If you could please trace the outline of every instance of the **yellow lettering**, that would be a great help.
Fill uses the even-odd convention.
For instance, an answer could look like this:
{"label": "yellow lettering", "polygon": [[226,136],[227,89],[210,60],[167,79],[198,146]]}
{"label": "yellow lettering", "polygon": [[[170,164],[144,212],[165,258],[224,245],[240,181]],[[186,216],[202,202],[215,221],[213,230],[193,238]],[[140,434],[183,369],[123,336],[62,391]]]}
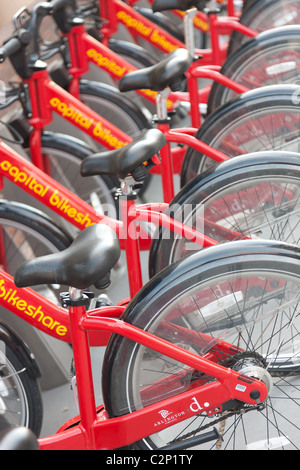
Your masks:
{"label": "yellow lettering", "polygon": [[2,302],[6,302],[11,305],[8,308],[14,307],[18,310],[24,312],[24,314],[33,318],[37,322],[42,324],[42,325],[50,330],[54,330],[58,336],[62,336],[66,335],[67,331],[67,327],[61,324],[49,316],[45,316],[40,305],[36,307],[36,306],[31,305],[26,301],[20,297],[21,290],[19,291],[11,288],[7,290],[3,279],[0,279],[0,298],[3,298]]}
{"label": "yellow lettering", "polygon": [[55,97],[51,99],[50,102],[51,106],[55,108],[59,105],[60,101],[58,98]]}
{"label": "yellow lettering", "polygon": [[60,336],[65,336],[67,332],[67,328],[65,326],[61,325],[59,326],[57,326],[56,331],[56,333]]}
{"label": "yellow lettering", "polygon": [[5,171],[9,171],[10,166],[11,168],[11,163],[7,161],[3,161],[2,163],[1,161],[1,168]]}

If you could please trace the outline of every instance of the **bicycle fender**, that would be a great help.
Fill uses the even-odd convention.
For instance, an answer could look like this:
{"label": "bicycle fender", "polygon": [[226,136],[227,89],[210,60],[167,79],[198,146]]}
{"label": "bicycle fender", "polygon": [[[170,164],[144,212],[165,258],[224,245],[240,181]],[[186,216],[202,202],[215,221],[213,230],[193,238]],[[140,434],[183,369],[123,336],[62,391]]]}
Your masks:
{"label": "bicycle fender", "polygon": [[32,226],[37,225],[46,228],[50,232],[57,238],[60,239],[63,244],[68,246],[72,243],[73,239],[67,232],[52,219],[47,215],[41,211],[29,205],[17,202],[4,200],[0,200],[0,219],[2,214],[14,214],[15,219],[20,218],[20,223],[25,217],[31,220]]}
{"label": "bicycle fender", "polygon": [[109,48],[114,52],[120,55],[124,54],[125,55],[139,62],[146,67],[148,67],[156,64],[157,60],[152,54],[147,51],[142,47],[134,43],[129,42],[124,40],[116,39],[109,39]]}

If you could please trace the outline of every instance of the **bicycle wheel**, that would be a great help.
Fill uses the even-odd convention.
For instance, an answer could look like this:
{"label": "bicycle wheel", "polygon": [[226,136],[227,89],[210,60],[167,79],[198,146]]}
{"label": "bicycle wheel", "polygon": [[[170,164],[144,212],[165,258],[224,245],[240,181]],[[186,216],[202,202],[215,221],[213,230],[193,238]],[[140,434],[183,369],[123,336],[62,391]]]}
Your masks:
{"label": "bicycle wheel", "polygon": [[[36,436],[39,436],[41,428],[43,416],[43,410],[42,399],[39,385],[36,379],[30,372],[20,356],[16,351],[16,346],[10,342],[8,337],[2,336],[0,339],[0,429],[4,429],[9,427],[24,426],[31,429]],[[18,339],[19,344],[21,339]]]}
{"label": "bicycle wheel", "polygon": [[[180,442],[185,449],[185,439],[216,427],[224,440],[215,444],[218,449],[240,449],[272,448],[299,449],[300,435],[299,418],[299,385],[300,361],[298,336],[299,320],[297,313],[299,306],[300,279],[299,250],[276,242],[265,242],[242,241],[214,247],[193,255],[168,268],[146,285],[127,309],[123,320],[198,355],[250,376],[262,379],[269,389],[267,400],[261,406],[248,406],[234,400],[223,404],[215,416],[209,416],[203,410],[179,423],[172,413],[172,408],[166,408],[174,424],[158,433],[158,422],[164,419],[159,414],[156,428],[153,422],[153,434],[134,444],[133,448],[146,449],[158,449],[166,445]],[[124,338],[113,336],[105,357],[103,375],[105,406],[110,417],[120,416],[211,382],[213,378]],[[233,346],[230,353],[222,348],[222,340]],[[200,448],[214,447],[215,443],[211,442]],[[210,396],[206,402],[209,409]]]}
{"label": "bicycle wheel", "polygon": [[[1,251],[1,265],[3,269],[13,276],[16,270],[23,262],[36,257],[53,253],[66,249],[72,243],[72,238],[43,213],[26,205],[9,201],[0,200],[0,229]],[[34,286],[34,289],[42,295],[55,303],[59,303],[59,293],[66,290],[68,286],[50,285]]]}
{"label": "bicycle wheel", "polygon": [[[183,188],[171,203],[166,213],[176,220],[199,231],[219,243],[245,238],[266,239],[286,242],[291,244],[300,245],[300,154],[284,152],[263,152],[235,158],[219,165],[203,175],[197,177]],[[165,228],[159,227],[154,234],[149,257],[149,272],[150,278],[172,263],[202,248],[190,239],[177,235]]]}
{"label": "bicycle wheel", "polygon": [[[300,130],[299,87],[295,85],[274,85],[253,90],[243,94],[222,106],[209,116],[197,133],[196,137],[203,142],[231,157],[249,153],[267,150],[277,150],[299,152],[299,142]],[[188,149],[183,164],[181,174],[181,186],[185,184],[197,175],[214,165],[216,162],[193,149]]]}
{"label": "bicycle wheel", "polygon": [[[158,26],[166,31],[174,37],[183,43],[185,43],[184,30],[184,23],[182,18],[178,17],[172,12],[167,10],[160,12],[154,12],[150,9],[146,8],[135,8],[140,14],[144,16]],[[194,34],[195,46],[200,49],[204,49],[206,44],[206,34],[201,30],[197,28],[194,28]],[[161,57],[161,52],[156,49],[156,54],[157,58]],[[144,47],[147,48],[147,44],[143,43]],[[153,51],[153,47],[150,46],[150,51]]]}
{"label": "bicycle wheel", "polygon": [[[80,80],[80,100],[84,103],[91,109],[111,123],[130,137],[134,138],[138,136],[143,129],[152,127],[151,116],[147,116],[147,111],[138,106],[126,96],[113,87],[93,81],[87,80]],[[77,136],[90,147],[90,152],[99,152],[106,151],[108,147],[105,147],[89,136],[65,121],[63,123],[64,131],[69,135]],[[91,181],[94,185],[99,184],[98,198],[100,202],[107,190],[114,192],[114,187],[120,187],[117,178],[98,177],[92,179],[88,182],[78,176],[81,179],[80,186],[87,188]],[[79,173],[77,164],[74,168],[73,178]],[[113,206],[113,201],[111,197],[107,202],[104,198],[104,204],[109,204]],[[82,149],[74,155],[78,154],[81,159],[81,152],[86,152]],[[146,188],[146,181],[145,186],[140,191],[140,196]],[[114,219],[117,213],[110,211]],[[71,166],[70,158],[67,165]],[[57,128],[57,122],[52,129]],[[103,181],[108,188],[103,187]],[[99,194],[102,194],[100,200]]]}
{"label": "bicycle wheel", "polygon": [[[80,173],[80,167],[82,160],[93,153],[91,149],[85,144],[77,139],[66,135],[50,132],[44,132],[42,135],[42,157],[48,162],[50,170],[50,176],[55,180],[90,204],[101,214],[105,214],[113,218],[118,218],[118,208],[114,198],[116,189],[120,186],[118,179],[105,176],[96,176],[83,178]],[[73,236],[79,231],[59,217],[59,223],[67,227]],[[30,158],[30,150],[25,144],[25,150]],[[56,215],[51,212],[51,215],[56,218]]]}
{"label": "bicycle wheel", "polygon": [[[225,63],[220,71],[221,74],[250,89],[257,88],[263,86],[288,83],[289,84],[298,83],[299,78],[300,56],[300,27],[294,26],[283,28],[277,28],[263,33],[236,51]],[[223,104],[227,102],[237,95],[234,91],[215,81],[212,87],[208,102],[208,115]]]}
{"label": "bicycle wheel", "polygon": [[[81,80],[80,85],[80,99],[90,108],[102,116],[108,121],[132,138],[137,137],[143,129],[152,127],[151,119],[147,117],[141,109],[119,91],[108,85],[90,81]],[[88,142],[89,146],[97,152],[102,151],[107,149],[93,139],[89,138],[86,134],[81,133],[80,137],[83,141]]]}
{"label": "bicycle wheel", "polygon": [[[276,27],[300,23],[300,6],[298,0],[259,0],[250,5],[242,15],[240,19],[240,23],[259,33]],[[249,37],[242,34],[236,31],[232,32],[228,49],[228,56],[230,55],[238,49],[249,40]]]}

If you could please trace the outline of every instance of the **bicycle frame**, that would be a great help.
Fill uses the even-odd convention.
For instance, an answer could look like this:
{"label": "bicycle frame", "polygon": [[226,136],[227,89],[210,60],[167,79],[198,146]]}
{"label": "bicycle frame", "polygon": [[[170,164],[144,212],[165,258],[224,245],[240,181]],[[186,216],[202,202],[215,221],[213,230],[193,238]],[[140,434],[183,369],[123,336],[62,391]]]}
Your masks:
{"label": "bicycle frame", "polygon": [[[108,73],[113,79],[119,81],[124,75],[137,69],[87,33],[84,25],[72,27],[69,33],[63,34],[67,39],[69,45],[70,61],[72,65],[69,71],[72,77],[69,87],[69,93],[80,100],[79,80],[81,76],[88,72],[89,68],[89,63],[91,63]],[[249,90],[249,89],[219,73],[220,66],[207,65],[205,60],[202,65],[203,58],[191,64],[187,74],[189,78],[188,83],[188,92],[171,92],[166,101],[168,111],[172,111],[178,101],[187,102],[191,104],[191,125],[196,128],[200,127],[201,119],[199,108],[200,103],[207,103],[211,86],[211,84],[199,90],[197,78],[204,78],[217,81],[229,88],[238,93],[242,93]],[[157,97],[157,92],[149,90],[138,90],[135,92],[151,103],[156,105]],[[206,62],[210,63],[210,59]]]}
{"label": "bicycle frame", "polygon": [[[195,28],[207,34],[210,30],[209,18],[204,12],[198,11],[197,15],[193,22],[194,28]],[[238,12],[237,12],[234,4],[234,0],[228,0],[226,7],[228,16],[234,17],[238,17]],[[179,18],[184,18],[185,12],[178,10],[172,10],[172,13],[176,16],[181,17]],[[128,0],[127,2],[132,8],[140,0]],[[221,4],[225,3],[221,0],[217,0],[217,3]],[[147,0],[152,5],[155,0]]]}
{"label": "bicycle frame", "polygon": [[[116,33],[118,28],[118,23],[122,24],[129,32],[134,40],[138,37],[140,37],[162,52],[169,53],[178,48],[186,48],[185,44],[175,38],[170,34],[140,14],[131,7],[120,0],[111,0],[108,7],[107,0],[99,0],[99,7],[104,24],[101,30],[105,43],[107,46],[109,37]],[[238,22],[238,18],[234,16],[219,18],[217,14],[213,13],[208,15],[211,39],[212,49],[196,49],[195,53],[203,58],[201,60],[203,65],[221,65],[226,58],[227,45],[219,45],[219,34],[230,34],[234,29],[250,37],[255,37],[257,33]],[[233,6],[231,2],[228,13],[233,14]]]}
{"label": "bicycle frame", "polygon": [[[137,69],[134,66],[112,51],[108,46],[109,37],[116,32],[117,27],[115,17],[112,13],[115,9],[115,5],[112,1],[108,9],[107,3],[104,10],[105,20],[101,34],[105,37],[101,43],[87,34],[83,23],[79,26],[73,26],[69,32],[62,35],[68,39],[71,68],[69,69],[72,79],[69,88],[70,93],[77,98],[80,98],[79,87],[79,78],[85,74],[89,69],[89,62],[110,75],[114,81],[118,81],[126,74]],[[221,63],[225,60],[226,56],[225,48],[220,48],[219,43],[219,36],[224,30],[224,18],[219,19],[217,14],[208,15],[211,20],[212,49],[205,49],[196,51],[200,56],[198,60],[193,66],[194,69],[196,63],[199,67],[212,67],[212,72],[209,76],[209,70],[204,70],[201,75],[199,71],[196,78],[209,78],[213,80],[219,81],[229,88],[239,93],[247,91],[247,89],[218,73],[219,68],[214,65]],[[172,111],[177,100],[188,102],[192,101],[189,93],[171,93],[168,98],[167,103],[168,110]],[[135,92],[154,105],[156,102],[157,93],[151,90],[139,90]],[[198,90],[197,102],[206,103],[208,98],[211,85],[207,85],[203,90]],[[193,127],[199,127],[197,122],[200,122],[199,111],[194,105],[192,110],[191,121]],[[157,29],[156,25],[152,23],[147,20],[149,24],[143,28],[152,28],[152,34],[149,33],[150,37],[164,34],[163,30]],[[245,28],[234,19],[227,18],[228,25],[235,29],[240,30],[240,27]],[[185,44],[175,40],[174,46],[165,51],[167,53],[180,47],[185,48]],[[143,25],[144,18],[132,9],[133,14],[139,15],[138,24]],[[197,81],[194,81],[193,89],[195,93],[198,88]],[[248,35],[252,37],[258,33],[248,30]],[[127,5],[120,2],[120,6]],[[75,24],[78,25],[78,17]],[[124,11],[123,14],[129,14]],[[109,27],[112,22],[113,26]],[[153,26],[149,26],[150,22]]]}
{"label": "bicycle frame", "polygon": [[[219,411],[221,404],[231,399],[236,399],[253,405],[257,402],[251,398],[251,392],[260,392],[260,400],[263,401],[267,396],[267,389],[263,383],[241,375],[237,372],[219,365],[208,359],[200,357],[153,335],[139,329],[115,317],[119,315],[119,307],[108,307],[104,309],[107,316],[102,315],[103,309],[86,312],[84,307],[71,306],[69,311],[73,350],[76,372],[77,387],[80,416],[69,421],[53,436],[39,439],[40,450],[54,450],[63,449],[67,450],[96,449],[102,450],[113,449],[127,445],[173,424],[198,414],[200,410],[205,410],[208,415],[212,415]],[[200,370],[218,380],[185,392],[119,418],[108,419],[107,415],[103,407],[96,408],[91,363],[89,349],[90,345],[89,338],[90,334],[94,331],[119,334],[180,362],[185,364],[190,368]],[[231,355],[237,352],[229,343],[221,342],[217,346]],[[162,420],[159,412],[163,409],[172,409],[173,415],[172,420]],[[200,335],[198,342],[202,340]]]}
{"label": "bicycle frame", "polygon": [[[41,70],[34,72],[31,78],[24,81],[28,88],[31,101],[31,116],[28,121],[34,129],[30,136],[30,143],[31,159],[35,166],[49,174],[50,171],[41,153],[41,135],[44,127],[52,122],[52,113],[54,112],[108,149],[117,149],[132,141],[132,139],[96,113],[74,96],[52,81],[49,77],[45,63]],[[218,162],[225,161],[228,157],[224,154],[203,143],[194,137],[198,129],[190,128],[178,129],[174,131],[170,130],[169,125],[157,126],[165,133],[168,143],[163,150],[162,164],[152,171],[163,174],[162,183],[164,194],[164,202],[168,203],[174,198],[173,174],[180,173],[182,163],[187,147],[178,147],[174,150],[168,147],[171,142],[180,143],[192,147]]]}
{"label": "bicycle frame", "polygon": [[[211,246],[218,243],[199,232],[167,216],[163,211],[167,208],[167,204],[163,203],[136,205],[132,198],[125,198],[121,199],[122,222],[98,213],[94,208],[57,182],[30,162],[25,159],[4,143],[0,141],[0,169],[1,187],[4,183],[3,179],[6,178],[32,196],[78,229],[83,230],[93,224],[102,223],[110,226],[116,233],[120,242],[120,248],[126,252],[126,256],[129,262],[128,277],[131,298],[142,288],[143,284],[139,251],[150,250],[151,238],[138,223],[142,221],[160,225],[204,247]],[[235,238],[238,234],[216,227],[230,239]],[[3,258],[1,262],[5,266]]]}

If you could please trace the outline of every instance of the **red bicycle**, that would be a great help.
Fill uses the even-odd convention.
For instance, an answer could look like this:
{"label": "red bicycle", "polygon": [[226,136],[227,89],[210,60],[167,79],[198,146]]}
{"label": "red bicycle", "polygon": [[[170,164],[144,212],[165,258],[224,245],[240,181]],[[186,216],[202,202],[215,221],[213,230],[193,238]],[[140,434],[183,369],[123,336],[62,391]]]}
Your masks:
{"label": "red bicycle", "polygon": [[[240,93],[248,89],[284,81],[283,70],[272,73],[272,77],[268,77],[267,71],[270,64],[274,67],[275,56],[279,54],[278,63],[282,62],[283,57],[278,52],[279,43],[284,47],[285,53],[297,58],[294,48],[295,44],[288,46],[292,36],[296,38],[296,31],[277,28],[273,32],[273,36],[268,39],[264,36],[258,37],[247,46],[247,51],[241,51],[232,59],[230,68],[225,67],[220,74],[220,64],[216,66],[216,60],[212,58],[212,54],[221,55],[218,32],[224,19],[217,16],[216,11],[210,15],[215,18],[212,29],[215,40],[211,43],[216,45],[209,50],[203,49],[200,57],[193,65],[197,71],[196,78],[208,78],[215,81],[223,91],[219,98],[220,90],[217,94],[217,98],[209,98],[208,107],[209,113],[225,100],[223,96],[231,96],[235,93]],[[81,76],[88,70],[88,62],[108,73],[114,81],[118,81],[127,73],[137,68],[154,65],[154,61],[149,59],[137,51],[131,51],[125,47],[117,49],[113,42],[107,42],[112,33],[102,33],[98,21],[94,19],[100,32],[97,37],[97,28],[90,29],[96,36],[98,43],[91,41],[91,36],[83,36],[83,29],[72,29],[73,20],[62,2],[53,2],[54,17],[59,28],[70,46],[70,55],[65,63],[69,62],[69,71],[72,77],[70,88],[78,97],[78,84],[74,78]],[[191,23],[197,11],[192,9],[185,16],[186,45],[192,56],[195,50]],[[167,98],[168,109],[172,110],[179,99],[188,103],[194,103],[194,96],[190,97],[190,93],[183,93],[179,95],[172,94]],[[253,64],[242,69],[237,80],[231,79],[231,70],[240,69],[247,55],[252,55]],[[148,103],[155,104],[156,94],[153,90],[138,90],[139,95]],[[197,102],[206,104],[210,95],[211,84],[198,91]],[[84,8],[76,9],[73,4],[73,10],[77,13],[74,25],[78,26],[78,15],[84,16],[96,10],[98,6],[93,4],[87,8],[86,14]],[[191,114],[193,127],[199,127],[200,123],[199,110],[196,106]],[[185,42],[180,42],[170,50],[186,47]],[[198,85],[195,79],[193,93],[197,93]],[[107,25],[108,18],[104,18],[104,24]],[[258,76],[257,67],[258,63],[260,71]],[[113,14],[110,7],[108,14]],[[291,73],[288,80],[292,80]],[[273,43],[276,35],[276,44]],[[263,54],[264,60],[260,60]],[[285,60],[289,61],[286,55]],[[103,26],[105,31],[107,26]]]}
{"label": "red bicycle", "polygon": [[[109,228],[94,225],[83,231],[70,248],[59,254],[32,260],[18,269],[15,278],[16,287],[5,272],[1,281],[1,293],[7,293],[11,287],[17,308],[9,300],[9,294],[1,296],[0,301],[12,311],[21,309],[34,314],[26,316],[30,322],[42,300],[25,286],[48,282],[59,282],[74,285],[64,300],[70,311],[64,313],[70,327],[76,375],[72,381],[81,414],[64,424],[55,435],[38,439],[41,450],[74,449],[116,449],[122,447],[150,450],[176,450],[199,446],[200,449],[213,446],[228,449],[298,449],[299,426],[294,417],[298,415],[297,384],[299,373],[299,349],[295,343],[295,334],[298,329],[297,307],[299,302],[299,252],[294,246],[248,241],[210,248],[167,268],[162,275],[154,278],[132,301],[128,307],[113,306],[86,312],[85,306],[89,294],[82,291],[87,285],[97,284],[107,273],[118,257],[118,242]],[[96,406],[89,350],[91,338],[96,334],[112,335],[104,360],[103,385],[104,406]],[[52,330],[64,331],[52,315]],[[50,325],[50,318],[44,315],[44,321]]]}
{"label": "red bicycle", "polygon": [[[263,231],[262,238],[271,230],[271,238],[291,241],[290,237],[297,237],[297,207],[300,171],[299,156],[294,154],[287,155],[263,154],[233,159],[220,167],[203,183],[203,193],[212,198],[203,199],[203,207],[198,205],[198,212],[191,198],[191,185],[185,188],[186,209],[190,209],[190,223],[194,224],[196,218],[198,222],[198,230],[178,221],[174,206],[172,215],[165,213],[166,204],[134,205],[133,179],[125,177],[122,185],[123,193],[121,208],[123,223],[101,216],[42,172],[29,162],[21,158],[2,143],[3,159],[0,166],[3,175],[63,216],[81,230],[90,225],[100,232],[109,233],[109,244],[117,242],[126,249],[131,298],[144,286],[140,274],[139,249],[150,248],[150,236],[136,225],[143,221],[158,225],[169,232],[169,239],[164,235],[153,242],[173,245],[172,256],[186,257],[182,263],[191,258],[186,256],[197,245],[199,249],[224,242],[258,235],[258,229]],[[50,278],[31,279],[31,286],[42,284],[43,291],[38,292],[27,289],[21,293],[15,286],[11,275],[3,269],[0,281],[1,285],[0,302],[7,309],[40,330],[66,342],[71,342],[70,321],[65,310],[52,303],[44,294],[44,286],[57,286],[67,281],[57,277],[55,282]],[[82,165],[82,174],[113,173],[122,178],[130,171],[138,179],[143,178],[150,167],[143,164],[164,144],[164,136],[157,130],[150,130],[140,139],[117,151],[113,159],[111,153],[101,153],[88,158]],[[101,269],[102,287],[108,287],[106,268],[114,266],[116,260],[112,253],[101,254]],[[88,334],[90,345],[98,346],[106,344],[111,332],[101,335],[93,328]],[[232,303],[227,284],[218,280],[215,286],[215,295],[225,295],[226,313]],[[154,270],[167,260],[166,253],[156,246],[149,264]],[[124,299],[115,307],[105,307],[101,312],[118,319],[130,299]],[[244,232],[239,232],[227,227],[230,217],[239,221]],[[216,312],[215,296],[204,297],[209,304],[208,311],[203,305],[203,312],[209,311]],[[229,243],[224,248],[226,254],[235,244]],[[152,279],[165,279],[165,272]],[[264,287],[263,277],[258,276],[260,286]],[[191,305],[183,300],[181,309]],[[87,283],[86,272],[81,269],[81,273]],[[140,297],[144,298],[147,289],[146,285]],[[95,252],[91,252],[90,257],[96,261]],[[266,243],[260,242],[256,245],[267,247]],[[204,286],[203,294],[211,291]],[[84,235],[84,245],[90,245]],[[223,197],[218,185],[224,188]],[[182,290],[183,283],[176,277]],[[111,448],[111,443],[100,448]],[[240,298],[240,294],[234,294],[233,298]],[[81,446],[76,440],[72,445]],[[74,251],[80,253],[77,244]],[[194,256],[206,256],[200,252]],[[234,184],[228,179],[234,177]],[[209,186],[213,189],[209,195]],[[182,210],[184,205],[179,201]],[[256,293],[257,286],[252,290]],[[65,271],[59,268],[61,274]],[[121,440],[117,445],[123,445]],[[23,377],[18,375],[16,380]]]}
{"label": "red bicycle", "polygon": [[[296,102],[293,96],[298,93],[295,88],[257,90],[250,94],[243,94],[234,104],[217,110],[201,127],[197,134],[198,140],[208,145],[213,141],[214,147],[229,156],[265,149],[281,149],[296,150],[297,130],[293,124],[298,118],[298,110],[295,106]],[[162,98],[155,93],[159,108],[158,114],[161,114],[162,102],[166,109],[162,122],[166,122],[167,112],[176,98],[191,104],[191,120],[195,129],[200,123],[199,105],[207,100],[207,90],[198,90],[198,77],[217,78],[214,86],[226,84],[226,90],[244,91],[245,87],[229,80],[215,69],[197,66],[197,61],[188,68],[188,87],[189,93],[172,92]],[[215,162],[215,156],[209,159],[204,148],[203,153],[189,148],[182,169],[181,165],[187,148],[179,147],[171,150],[173,157],[172,167],[175,174],[181,171],[182,179],[182,186],[193,177]],[[71,63],[78,65],[87,52],[85,46],[86,36],[82,27],[71,28],[71,22],[67,21],[62,5],[59,10],[64,21],[59,24],[68,24],[70,29],[65,35],[72,46]],[[278,28],[255,42],[259,55],[266,58],[268,48],[270,60],[274,63],[276,52],[270,45],[278,33]],[[297,48],[294,39],[298,42],[299,32],[296,27],[284,32],[288,37],[294,62],[297,63]],[[271,83],[283,80],[284,67],[276,77],[272,74]],[[246,84],[251,87],[265,82],[264,80],[252,81],[246,80]],[[247,52],[251,57],[251,64],[255,52],[249,44]],[[167,193],[173,183],[165,183],[167,201],[171,201]],[[285,139],[281,136],[283,128],[292,137]],[[75,79],[74,89],[78,89],[79,78],[72,78],[71,85]],[[85,70],[77,66],[75,74],[80,75]],[[216,94],[211,92],[208,104],[210,106]],[[293,59],[288,54],[288,50],[284,48],[286,60]],[[188,21],[190,15],[195,15],[192,10],[185,16]],[[281,40],[273,46],[281,48]],[[141,81],[138,85],[143,88],[146,82]],[[256,69],[260,72],[265,68],[261,66]],[[133,85],[130,89],[135,91],[137,87]],[[244,76],[249,78],[250,70]],[[177,143],[183,143],[179,136]],[[237,70],[231,62],[232,70]],[[264,67],[268,67],[267,58]],[[152,88],[158,85],[151,83]],[[160,73],[158,65],[156,73]],[[186,146],[192,145],[190,140]],[[143,93],[145,90],[136,90]],[[172,189],[169,194],[172,196]],[[280,54],[280,63],[282,59]]]}
{"label": "red bicycle", "polygon": [[[100,206],[109,202],[102,197],[110,198],[110,208],[113,207],[110,193],[100,185],[101,180],[93,179],[93,189],[89,185],[89,194],[85,192],[86,185],[79,178],[75,184],[78,174],[79,158],[71,173],[70,162],[75,163],[73,153],[81,159],[85,149],[74,143],[72,139],[66,139],[62,142],[57,138],[42,131],[44,127],[51,122],[53,111],[96,141],[110,148],[117,148],[133,140],[114,127],[70,94],[50,80],[45,64],[35,63],[33,68],[28,59],[26,45],[22,44],[22,31],[17,31],[16,36],[6,43],[3,50],[3,57],[9,55],[16,68],[23,76],[23,82],[25,86],[25,93],[21,85],[21,96],[15,90],[14,97],[23,99],[24,113],[31,128],[25,127],[24,133],[24,121],[18,120],[16,124],[22,129],[25,140],[29,140],[31,158],[35,165],[46,170],[59,181],[73,189],[86,200],[93,198],[93,205]],[[202,142],[193,136],[197,129],[184,129],[167,132],[168,122],[163,126],[169,142],[174,142],[194,147],[197,161],[202,161],[197,157],[201,151],[216,161],[226,160],[230,149],[232,154],[240,147],[240,153],[245,152],[244,145],[227,145],[225,153],[219,152],[206,143],[204,138]],[[171,161],[164,159],[157,171],[163,171],[163,185],[165,202],[171,201],[174,195],[172,174],[169,170],[173,167],[174,173],[180,173],[181,165],[186,149],[180,145],[168,153],[172,156]],[[172,76],[172,81],[184,72],[191,63],[186,51],[173,51],[175,55],[182,55],[181,66],[176,71],[176,76]],[[34,30],[37,23],[49,11],[42,6],[38,6],[31,21],[31,25]],[[253,137],[256,144],[255,150],[261,150],[261,137],[248,133],[249,141],[248,151],[253,151]],[[228,140],[232,140],[232,130],[236,124],[236,118],[232,116],[232,128],[229,128]],[[276,136],[275,130],[271,127],[270,136]],[[271,138],[268,136],[270,144],[268,148],[273,148]],[[247,114],[247,108],[243,107],[240,111]],[[158,99],[163,103],[164,99],[160,93]],[[70,155],[66,156],[66,148],[71,150]],[[115,185],[110,183],[109,187],[112,191]],[[296,89],[289,89],[290,94],[294,93]],[[24,65],[20,71],[20,62]],[[269,114],[268,106],[265,114]],[[281,106],[286,104],[281,100]],[[282,128],[281,123],[277,130]],[[254,120],[253,125],[258,125]],[[169,63],[168,58],[165,67]],[[229,120],[232,115],[228,114]],[[63,162],[66,166],[62,168]],[[78,155],[80,149],[81,155]]]}

